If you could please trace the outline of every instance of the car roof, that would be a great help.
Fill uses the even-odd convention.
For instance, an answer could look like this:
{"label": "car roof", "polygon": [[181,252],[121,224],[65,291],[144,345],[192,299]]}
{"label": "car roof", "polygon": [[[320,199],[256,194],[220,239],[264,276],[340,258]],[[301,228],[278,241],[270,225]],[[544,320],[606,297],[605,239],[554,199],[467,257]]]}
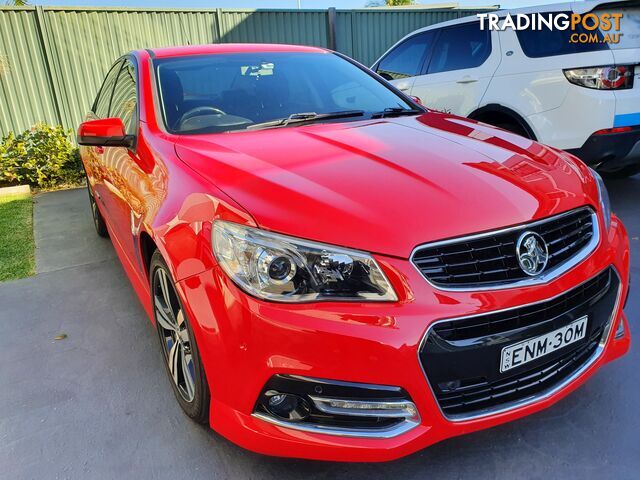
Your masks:
{"label": "car roof", "polygon": [[308,52],[325,53],[329,51],[318,47],[294,45],[278,44],[253,44],[245,43],[241,44],[227,43],[222,44],[211,44],[188,46],[169,47],[150,49],[146,50],[152,56],[156,58],[162,58],[209,54],[247,53],[258,52]]}

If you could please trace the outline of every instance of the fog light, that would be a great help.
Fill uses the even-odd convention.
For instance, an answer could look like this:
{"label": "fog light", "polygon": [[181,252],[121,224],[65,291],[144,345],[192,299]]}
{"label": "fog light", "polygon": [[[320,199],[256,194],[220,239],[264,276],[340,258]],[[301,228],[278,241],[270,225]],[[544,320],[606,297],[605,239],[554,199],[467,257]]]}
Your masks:
{"label": "fog light", "polygon": [[409,395],[401,387],[349,382],[292,375],[274,375],[267,382],[258,398],[252,415],[264,421],[283,427],[309,432],[365,438],[391,438],[406,433],[420,424],[420,415]]}
{"label": "fog light", "polygon": [[297,395],[274,392],[267,392],[268,399],[265,406],[267,410],[274,416],[290,421],[302,421],[308,417],[310,409],[308,403],[301,397]]}

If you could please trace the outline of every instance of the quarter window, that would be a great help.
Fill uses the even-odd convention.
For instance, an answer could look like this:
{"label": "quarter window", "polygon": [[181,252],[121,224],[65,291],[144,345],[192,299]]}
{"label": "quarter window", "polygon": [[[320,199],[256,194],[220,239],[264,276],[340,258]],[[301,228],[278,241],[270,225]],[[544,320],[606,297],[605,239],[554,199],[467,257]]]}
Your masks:
{"label": "quarter window", "polygon": [[110,114],[111,116],[121,118],[125,126],[125,130],[128,135],[132,135],[136,133],[137,107],[137,99],[135,75],[135,70],[130,61],[126,61],[121,70],[114,90]]}
{"label": "quarter window", "polygon": [[[519,43],[525,55],[530,58],[537,58],[586,52],[602,50],[606,50],[610,47],[602,41],[603,37],[599,30],[587,31],[581,24],[577,24],[575,30],[560,30],[556,29],[550,30],[544,27],[540,30],[533,30],[529,29],[516,31]],[[598,42],[580,43],[571,43],[571,34],[584,34],[597,36]],[[545,18],[550,14],[544,13]],[[571,12],[562,12],[569,15]]]}
{"label": "quarter window", "polygon": [[477,67],[483,64],[488,57],[491,51],[490,33],[488,29],[481,30],[478,21],[457,26],[442,29],[435,46],[434,51],[428,70],[429,74]]}
{"label": "quarter window", "polygon": [[118,61],[111,69],[106,76],[102,86],[94,103],[93,112],[100,118],[107,118],[109,115],[109,109],[114,86],[121,66],[123,61]]}
{"label": "quarter window", "polygon": [[382,59],[377,68],[377,73],[388,80],[400,79],[414,76],[419,74],[426,56],[431,48],[434,36],[433,31],[428,31],[423,33],[415,35],[406,40],[390,52]]}

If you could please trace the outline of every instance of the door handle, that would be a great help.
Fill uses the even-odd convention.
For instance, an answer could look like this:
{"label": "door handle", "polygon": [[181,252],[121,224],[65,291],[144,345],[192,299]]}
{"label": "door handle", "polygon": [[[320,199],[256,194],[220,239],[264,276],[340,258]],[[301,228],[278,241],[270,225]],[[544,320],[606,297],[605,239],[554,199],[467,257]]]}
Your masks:
{"label": "door handle", "polygon": [[409,87],[402,87],[398,89],[401,91],[404,92],[411,90],[410,89]]}
{"label": "door handle", "polygon": [[462,79],[457,80],[457,82],[455,83],[464,84],[473,83],[478,81],[478,79],[474,77],[468,76],[470,75],[466,75],[461,78]]}

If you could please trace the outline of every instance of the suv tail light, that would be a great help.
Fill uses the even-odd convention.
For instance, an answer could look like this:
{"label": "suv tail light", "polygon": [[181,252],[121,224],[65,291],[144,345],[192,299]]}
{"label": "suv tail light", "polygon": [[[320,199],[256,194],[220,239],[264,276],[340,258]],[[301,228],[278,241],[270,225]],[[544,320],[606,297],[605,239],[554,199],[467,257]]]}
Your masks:
{"label": "suv tail light", "polygon": [[581,86],[592,89],[613,90],[628,89],[633,88],[634,69],[634,65],[619,65],[615,66],[608,66],[592,67],[572,69],[565,69],[564,73],[569,82]]}
{"label": "suv tail light", "polygon": [[592,134],[593,135],[603,135],[612,134],[623,133],[628,132],[633,130],[633,127],[629,126],[624,126],[626,127],[618,127],[603,129],[597,131]]}

